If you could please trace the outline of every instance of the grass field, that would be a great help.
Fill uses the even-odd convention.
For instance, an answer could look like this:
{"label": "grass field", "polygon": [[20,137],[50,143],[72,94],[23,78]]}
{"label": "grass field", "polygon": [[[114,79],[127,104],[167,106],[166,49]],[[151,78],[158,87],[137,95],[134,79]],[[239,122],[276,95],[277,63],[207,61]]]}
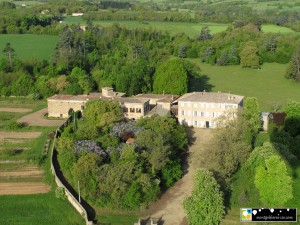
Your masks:
{"label": "grass field", "polygon": [[[206,75],[208,79],[208,83],[213,86],[212,91],[228,92],[241,95],[248,97],[257,97],[259,102],[260,108],[263,111],[270,111],[274,102],[279,103],[284,106],[288,99],[292,99],[300,102],[300,84],[288,79],[284,78],[284,76],[287,66],[286,64],[269,63],[265,63],[260,70],[242,68],[239,66],[229,66],[223,67],[206,64],[201,63],[199,59],[193,59],[192,61],[200,66],[203,75]],[[199,84],[199,86],[203,84]]]}
{"label": "grass field", "polygon": [[[194,37],[198,35],[204,26],[208,26],[212,34],[218,33],[224,31],[228,28],[228,24],[208,23],[195,23],[173,22],[168,22],[146,21],[143,22],[139,21],[93,21],[93,23],[101,25],[105,27],[110,26],[114,24],[118,24],[126,27],[129,29],[139,28],[143,28],[150,29],[150,28],[159,30],[166,31],[173,35],[177,33],[182,33],[180,32],[186,33],[189,37]],[[282,33],[295,33],[292,29],[269,24],[263,24],[262,27],[263,32]],[[65,23],[72,24],[85,24],[85,20],[80,17],[67,16],[64,20]]]}
{"label": "grass field", "polygon": [[50,192],[46,194],[25,195],[11,196],[0,196],[0,225],[54,225],[75,225],[84,224],[84,222],[80,215],[77,213],[67,201],[56,198],[54,192]]}
{"label": "grass field", "polygon": [[57,36],[44,35],[24,34],[1,34],[0,37],[0,46],[1,52],[6,44],[7,43],[11,43],[11,46],[15,49],[16,57],[22,60],[27,59],[36,58],[42,60],[50,60],[55,46],[57,42],[58,38]]}

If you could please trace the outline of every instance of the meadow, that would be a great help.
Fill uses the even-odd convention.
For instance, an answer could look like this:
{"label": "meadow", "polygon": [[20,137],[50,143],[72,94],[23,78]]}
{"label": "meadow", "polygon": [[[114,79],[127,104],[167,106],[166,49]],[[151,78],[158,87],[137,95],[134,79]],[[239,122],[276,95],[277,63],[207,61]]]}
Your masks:
{"label": "meadow", "polygon": [[26,60],[34,58],[41,60],[50,60],[54,49],[57,42],[58,38],[57,36],[44,35],[24,34],[1,34],[0,37],[0,50],[2,51],[7,43],[11,43],[11,47],[15,49],[16,57],[22,60]]}
{"label": "meadow", "polygon": [[[209,23],[198,23],[176,22],[171,22],[149,21],[117,21],[111,20],[109,21],[93,21],[93,25],[94,24],[100,25],[106,27],[110,26],[114,24],[118,24],[125,27],[129,29],[143,28],[148,29],[155,29],[168,32],[172,35],[179,33],[186,33],[189,37],[193,38],[200,34],[201,29],[206,26],[208,26],[212,34],[218,33],[224,31],[228,28],[229,24]],[[262,24],[262,32],[281,33],[295,33],[292,29],[285,27],[278,26],[270,24]],[[65,23],[70,24],[79,24],[83,25],[87,22],[80,17],[66,16],[64,20]]]}
{"label": "meadow", "polygon": [[212,91],[218,91],[243,95],[247,97],[257,97],[261,111],[271,111],[273,103],[277,103],[284,106],[288,100],[292,99],[300,102],[300,84],[294,81],[289,80],[284,77],[287,66],[287,64],[269,63],[263,64],[261,69],[248,69],[237,66],[217,66],[201,63],[199,59],[192,59],[191,61],[197,64],[201,69],[201,74],[206,75],[208,84],[212,85]]}
{"label": "meadow", "polygon": [[20,195],[0,196],[0,224],[5,225],[47,225],[82,225],[85,223],[81,217],[72,207],[67,201],[56,198],[54,192],[50,192],[46,194]]}

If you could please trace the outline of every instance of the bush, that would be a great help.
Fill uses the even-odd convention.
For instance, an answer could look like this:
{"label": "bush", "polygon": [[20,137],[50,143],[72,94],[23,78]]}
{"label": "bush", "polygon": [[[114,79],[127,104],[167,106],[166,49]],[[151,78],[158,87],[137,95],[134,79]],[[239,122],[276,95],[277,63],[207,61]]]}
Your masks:
{"label": "bush", "polygon": [[62,187],[57,187],[55,191],[55,194],[56,198],[63,199],[67,198],[66,197],[64,190],[64,188]]}
{"label": "bush", "polygon": [[15,121],[11,122],[11,123],[7,125],[7,128],[10,130],[16,130],[26,127],[27,124],[25,123],[19,123]]}

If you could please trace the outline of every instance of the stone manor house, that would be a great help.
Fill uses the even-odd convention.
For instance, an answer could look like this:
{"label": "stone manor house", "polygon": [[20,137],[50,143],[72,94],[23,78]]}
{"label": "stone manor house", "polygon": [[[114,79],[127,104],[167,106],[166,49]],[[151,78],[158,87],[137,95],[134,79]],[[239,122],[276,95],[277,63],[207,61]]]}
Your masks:
{"label": "stone manor house", "polygon": [[180,97],[180,96],[168,94],[141,94],[131,97],[125,97],[125,93],[116,92],[115,93],[111,87],[102,87],[102,93],[92,93],[88,95],[55,95],[48,98],[48,116],[66,118],[68,117],[68,113],[71,108],[75,111],[79,110],[83,111],[85,107],[85,103],[94,99],[100,99],[112,101],[118,101],[123,112],[124,118],[131,119],[138,119],[142,117],[149,116],[156,114],[161,115],[165,115],[170,112],[177,117],[179,122],[185,125],[202,128],[212,128],[216,127],[217,120],[221,118],[233,119],[237,116],[239,111],[242,109],[244,96],[241,96],[218,92],[198,92],[188,93]]}

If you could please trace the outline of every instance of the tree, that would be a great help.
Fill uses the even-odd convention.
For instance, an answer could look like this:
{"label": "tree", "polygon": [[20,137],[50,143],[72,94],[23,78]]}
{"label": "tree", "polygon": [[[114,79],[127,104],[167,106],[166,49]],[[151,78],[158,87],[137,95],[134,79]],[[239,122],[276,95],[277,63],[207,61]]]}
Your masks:
{"label": "tree", "polygon": [[80,157],[78,161],[74,164],[72,168],[73,182],[76,185],[79,180],[81,189],[83,195],[93,197],[95,197],[97,186],[97,170],[101,164],[101,158],[95,153],[87,153],[87,154]]}
{"label": "tree", "polygon": [[97,100],[93,100],[86,103],[86,107],[83,114],[86,119],[87,119],[88,123],[93,124],[97,126],[102,128],[104,127],[113,125],[114,123],[122,120],[122,114],[121,109],[118,102],[117,101]]}
{"label": "tree", "polygon": [[200,36],[199,34],[198,40],[203,41],[212,39],[213,37],[210,33],[210,31],[208,27],[206,26],[205,26],[201,29]]}
{"label": "tree", "polygon": [[286,73],[286,77],[290,79],[297,80],[295,81],[300,81],[300,47],[298,47],[294,53],[290,61],[289,66]]}
{"label": "tree", "polygon": [[287,115],[285,119],[284,124],[285,131],[286,131],[293,137],[297,137],[295,136],[300,135],[300,102],[292,101],[288,101],[288,102],[285,108],[285,113],[286,111]]}
{"label": "tree", "polygon": [[195,184],[193,192],[191,197],[186,197],[183,203],[183,206],[187,214],[187,218],[190,225],[218,225],[224,213],[223,195],[221,191],[219,185],[213,176],[213,174],[205,169],[200,169],[196,172],[195,179]]}
{"label": "tree", "polygon": [[250,153],[251,149],[250,145],[243,140],[244,136],[245,129],[247,126],[243,118],[239,118],[228,122],[227,126],[219,129],[211,141],[210,146],[210,151],[208,157],[207,157],[212,170],[213,168],[221,177],[226,179],[231,178],[234,172],[236,172],[240,165],[242,165],[247,159]]}
{"label": "tree", "polygon": [[186,50],[186,45],[183,43],[182,42],[179,46],[178,51],[178,57],[181,58],[186,58],[187,55]]}
{"label": "tree", "polygon": [[269,157],[269,158],[265,160],[265,166],[259,166],[256,171],[255,178],[255,184],[260,194],[260,199],[266,206],[270,207],[274,207],[281,206],[293,197],[292,180],[290,176],[288,176],[286,164],[281,160],[279,156],[274,155]]}
{"label": "tree", "polygon": [[218,65],[222,66],[226,66],[228,64],[229,60],[229,59],[228,55],[226,51],[223,51],[220,57],[217,62]]}
{"label": "tree", "polygon": [[247,42],[246,43],[240,54],[241,61],[241,66],[244,67],[248,67],[256,69],[259,68],[260,64],[260,58],[258,54],[258,49],[255,42],[251,41]]}
{"label": "tree", "polygon": [[261,119],[259,107],[258,103],[257,98],[253,97],[249,97],[244,100],[244,107],[242,115],[245,119],[246,122],[248,126],[246,128],[246,135],[250,135],[244,139],[249,143],[254,144],[255,138],[261,127]]}
{"label": "tree", "polygon": [[10,72],[13,68],[13,62],[15,55],[15,51],[12,47],[10,43],[6,43],[5,48],[4,46],[3,53],[4,53],[9,66],[9,67]]}
{"label": "tree", "polygon": [[188,84],[188,79],[186,70],[185,70],[182,62],[178,59],[169,59],[158,67],[158,68],[154,75],[153,92],[156,93],[164,93],[181,95],[187,92]]}

